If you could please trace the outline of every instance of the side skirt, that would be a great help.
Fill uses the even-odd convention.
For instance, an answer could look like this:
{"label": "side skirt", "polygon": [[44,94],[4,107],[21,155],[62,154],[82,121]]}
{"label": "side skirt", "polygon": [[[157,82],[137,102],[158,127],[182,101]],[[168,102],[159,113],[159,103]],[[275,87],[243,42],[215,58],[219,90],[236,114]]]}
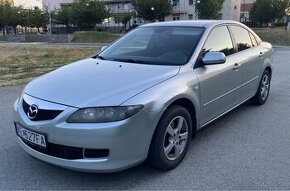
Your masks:
{"label": "side skirt", "polygon": [[231,111],[244,103],[253,97],[255,94],[251,95],[250,97],[239,103],[233,107],[221,114],[209,121],[199,127],[198,130],[199,130],[207,125],[211,123],[217,119]]}

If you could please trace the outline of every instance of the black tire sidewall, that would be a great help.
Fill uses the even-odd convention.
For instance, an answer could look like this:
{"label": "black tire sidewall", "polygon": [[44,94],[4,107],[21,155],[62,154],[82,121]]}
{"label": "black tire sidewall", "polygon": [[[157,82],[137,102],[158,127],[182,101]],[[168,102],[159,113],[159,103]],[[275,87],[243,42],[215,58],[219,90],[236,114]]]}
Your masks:
{"label": "black tire sidewall", "polygon": [[[261,105],[265,103],[266,103],[266,102],[268,99],[270,91],[271,81],[271,76],[269,72],[270,71],[265,70],[263,73],[263,74],[260,81],[258,90],[257,94],[257,98],[260,100],[258,100]],[[269,79],[269,85],[268,94],[266,98],[266,99],[263,100],[262,97],[261,93],[262,81],[265,75],[267,75]]]}
{"label": "black tire sidewall", "polygon": [[[149,155],[149,162],[155,167],[159,168],[163,170],[169,170],[174,168],[182,161],[188,150],[192,133],[192,122],[191,117],[189,113],[184,107],[177,105],[173,106],[166,110],[166,111],[161,118],[158,124],[154,134],[150,148]],[[181,116],[184,117],[188,125],[188,139],[185,147],[181,155],[175,160],[169,160],[165,155],[163,145],[164,138],[166,134],[166,131],[167,127],[172,120],[177,116]]]}

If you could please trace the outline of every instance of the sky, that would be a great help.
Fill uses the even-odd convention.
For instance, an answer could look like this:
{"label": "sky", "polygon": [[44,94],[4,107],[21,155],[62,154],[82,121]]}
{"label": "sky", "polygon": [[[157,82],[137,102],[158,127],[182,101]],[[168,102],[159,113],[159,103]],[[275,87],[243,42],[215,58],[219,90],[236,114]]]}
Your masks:
{"label": "sky", "polygon": [[40,7],[41,9],[42,7],[42,0],[14,0],[14,5],[16,6],[20,6],[20,5],[24,7],[25,8],[32,8],[36,6]]}

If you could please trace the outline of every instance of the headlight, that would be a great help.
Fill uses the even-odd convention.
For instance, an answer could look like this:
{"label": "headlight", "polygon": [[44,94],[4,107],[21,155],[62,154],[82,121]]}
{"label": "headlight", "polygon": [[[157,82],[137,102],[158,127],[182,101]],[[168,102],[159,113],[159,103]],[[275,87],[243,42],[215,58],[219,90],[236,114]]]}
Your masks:
{"label": "headlight", "polygon": [[111,122],[123,120],[128,118],[134,115],[140,111],[143,107],[142,105],[138,105],[136,106],[129,106],[109,107],[89,108],[87,108],[81,109],[72,114],[67,120],[68,123],[94,123]]}

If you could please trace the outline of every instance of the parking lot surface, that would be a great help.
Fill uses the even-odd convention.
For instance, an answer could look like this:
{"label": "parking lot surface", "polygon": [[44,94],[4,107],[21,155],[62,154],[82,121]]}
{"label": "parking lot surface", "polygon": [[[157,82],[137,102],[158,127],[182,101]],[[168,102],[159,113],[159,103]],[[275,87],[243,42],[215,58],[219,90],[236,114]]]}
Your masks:
{"label": "parking lot surface", "polygon": [[150,168],[146,163],[136,167],[122,172],[110,174],[94,174],[75,172],[47,164],[30,157],[17,145],[15,132],[12,119],[12,110],[13,102],[20,93],[23,86],[0,87],[0,190],[14,189],[19,190],[23,189],[50,190],[59,189],[63,190],[74,189],[138,189],[155,190],[160,189],[164,190],[197,189],[290,189],[290,70],[290,48],[275,48],[274,65],[274,70],[269,100],[265,105],[256,107],[246,103],[199,131],[196,138],[192,141],[186,157],[179,167],[169,172],[163,172]]}

